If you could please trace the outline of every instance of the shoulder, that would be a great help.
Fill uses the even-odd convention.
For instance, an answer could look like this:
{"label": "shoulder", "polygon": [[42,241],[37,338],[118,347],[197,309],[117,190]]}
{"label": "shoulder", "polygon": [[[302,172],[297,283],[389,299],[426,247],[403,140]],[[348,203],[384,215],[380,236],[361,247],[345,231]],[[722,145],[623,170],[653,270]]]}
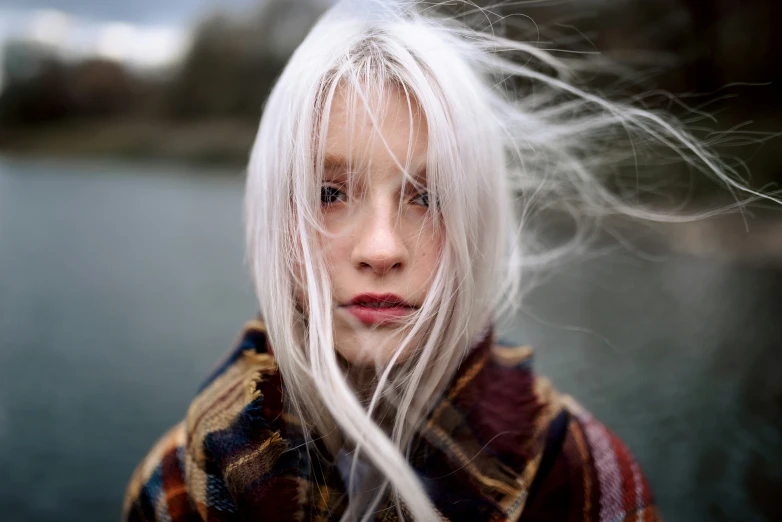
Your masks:
{"label": "shoulder", "polygon": [[197,519],[192,517],[197,516],[188,497],[185,485],[185,474],[183,454],[186,439],[184,423],[180,422],[162,436],[138,465],[132,475],[125,494],[122,520],[137,522],[142,521],[165,520],[180,521]]}
{"label": "shoulder", "polygon": [[528,522],[540,520],[607,521],[657,521],[661,520],[654,503],[653,494],[639,465],[624,442],[612,431],[569,396],[560,396],[562,409],[567,419],[550,425],[535,477],[530,486],[526,508],[520,520]]}
{"label": "shoulder", "polygon": [[210,432],[223,430],[229,426],[257,399],[264,397],[263,404],[268,407],[272,405],[281,406],[281,391],[277,365],[267,341],[265,324],[259,320],[247,322],[231,349],[203,383],[188,409],[186,418],[189,446],[195,441],[201,441]]}
{"label": "shoulder", "polygon": [[225,354],[222,360],[218,362],[199,388],[199,393],[196,399],[203,394],[205,390],[222,381],[230,380],[237,375],[237,370],[252,365],[259,364],[271,371],[276,371],[276,365],[267,338],[266,324],[259,318],[246,322],[229,351]]}
{"label": "shoulder", "polygon": [[[225,456],[241,449],[242,441],[237,439],[244,431],[237,428],[249,414],[256,418],[261,402],[266,414],[272,418],[279,413],[282,403],[276,364],[267,344],[264,324],[257,320],[246,323],[232,348],[204,382],[189,407],[185,417],[158,440],[134,470],[126,491],[122,520],[133,521],[169,520],[176,522],[219,519],[227,520],[237,511],[225,481]],[[222,440],[230,434],[235,440]],[[266,400],[259,400],[263,395],[267,395]]]}
{"label": "shoulder", "polygon": [[[527,490],[520,521],[562,520],[567,521],[618,521],[631,520],[656,521],[660,519],[655,507],[651,490],[637,462],[622,440],[571,397],[558,392],[549,380],[534,371],[534,350],[530,347],[495,341],[487,355],[487,362],[478,379],[481,408],[472,429],[491,429],[482,437],[506,462],[515,466],[526,480]],[[499,436],[505,433],[518,433],[518,438]]]}

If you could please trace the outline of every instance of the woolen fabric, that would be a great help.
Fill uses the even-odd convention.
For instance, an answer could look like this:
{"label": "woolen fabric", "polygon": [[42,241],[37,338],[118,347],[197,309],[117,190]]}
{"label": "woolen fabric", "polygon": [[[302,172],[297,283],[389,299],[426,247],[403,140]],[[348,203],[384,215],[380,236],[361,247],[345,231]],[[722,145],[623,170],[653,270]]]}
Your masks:
{"label": "woolen fabric", "polygon": [[[624,443],[572,399],[556,392],[547,380],[532,371],[532,350],[525,346],[504,346],[495,342],[490,332],[468,355],[415,435],[410,461],[442,519],[457,522],[561,521],[646,522],[659,520],[648,483]],[[124,521],[218,522],[239,521],[338,521],[346,508],[346,488],[338,464],[322,456],[329,453],[321,446],[307,454],[299,419],[286,409],[283,384],[262,321],[252,321],[246,325],[235,347],[202,386],[184,418],[159,440],[137,467],[128,486],[123,513]],[[398,521],[396,510],[387,496],[376,515],[376,521]]]}

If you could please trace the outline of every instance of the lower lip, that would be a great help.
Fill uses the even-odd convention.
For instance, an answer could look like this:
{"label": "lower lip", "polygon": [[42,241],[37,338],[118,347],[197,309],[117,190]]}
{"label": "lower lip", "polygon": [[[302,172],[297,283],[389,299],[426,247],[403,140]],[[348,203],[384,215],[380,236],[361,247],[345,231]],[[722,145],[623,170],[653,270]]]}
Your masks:
{"label": "lower lip", "polygon": [[379,307],[370,307],[359,305],[349,305],[344,308],[365,325],[380,325],[389,324],[400,321],[411,314],[414,310],[414,308],[407,306]]}

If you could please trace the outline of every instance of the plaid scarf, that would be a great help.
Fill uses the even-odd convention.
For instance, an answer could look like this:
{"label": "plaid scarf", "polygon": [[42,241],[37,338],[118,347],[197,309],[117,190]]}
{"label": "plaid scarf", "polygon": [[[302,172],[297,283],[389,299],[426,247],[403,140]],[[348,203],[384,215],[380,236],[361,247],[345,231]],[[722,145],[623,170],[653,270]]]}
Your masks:
{"label": "plaid scarf", "polygon": [[[647,482],[622,442],[571,399],[556,393],[547,380],[532,373],[532,349],[496,344],[491,333],[470,352],[414,438],[410,461],[443,521],[659,521]],[[126,493],[123,521],[338,521],[348,500],[338,464],[321,457],[329,454],[322,445],[307,453],[299,419],[284,408],[284,388],[261,321],[247,323],[236,346],[206,381],[190,406],[186,418],[164,435],[135,470]],[[374,519],[389,522],[399,520],[389,495]]]}

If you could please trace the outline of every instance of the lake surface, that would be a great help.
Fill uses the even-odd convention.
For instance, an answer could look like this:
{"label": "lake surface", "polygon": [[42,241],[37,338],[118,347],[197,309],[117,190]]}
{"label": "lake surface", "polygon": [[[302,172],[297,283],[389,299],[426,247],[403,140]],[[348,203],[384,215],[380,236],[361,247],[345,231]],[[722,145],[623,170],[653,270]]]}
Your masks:
{"label": "lake surface", "polygon": [[[12,160],[0,159],[0,517],[4,521],[105,521],[119,518],[124,489],[132,469],[162,431],[181,418],[200,381],[233,342],[244,321],[255,314],[254,296],[243,260],[241,217],[242,180],[238,176],[192,172],[183,167]],[[653,262],[620,250],[560,269],[530,294],[512,329],[512,337],[536,345],[539,369],[562,390],[572,394],[625,440],[645,470],[666,520],[782,520],[782,305],[782,270],[769,264],[734,264],[674,255]]]}

